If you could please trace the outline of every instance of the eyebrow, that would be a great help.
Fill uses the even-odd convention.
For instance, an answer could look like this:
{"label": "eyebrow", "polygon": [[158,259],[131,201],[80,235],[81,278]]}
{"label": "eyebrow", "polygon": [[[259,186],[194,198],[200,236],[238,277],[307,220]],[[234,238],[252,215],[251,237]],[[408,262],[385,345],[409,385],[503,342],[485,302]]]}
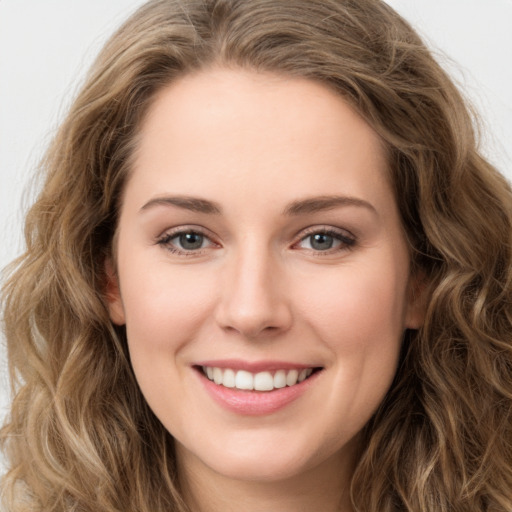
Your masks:
{"label": "eyebrow", "polygon": [[208,200],[186,196],[167,196],[163,197],[158,197],[150,200],[142,206],[141,211],[149,209],[156,206],[175,206],[184,209],[200,213],[209,214],[214,214],[216,215],[221,214],[222,210],[219,204]]}
{"label": "eyebrow", "polygon": [[[367,209],[376,214],[376,209],[368,202],[361,199],[349,196],[333,196],[321,196],[303,199],[294,201],[285,207],[283,211],[283,216],[297,216],[331,210],[340,207],[351,206],[362,207]],[[218,215],[222,213],[222,209],[220,205],[214,201],[188,196],[162,196],[150,200],[142,206],[141,211],[147,210],[157,206],[175,206],[187,210],[200,213],[214,215]]]}
{"label": "eyebrow", "polygon": [[286,207],[283,213],[286,216],[295,216],[314,213],[331,210],[339,207],[352,206],[362,207],[367,209],[376,214],[378,213],[372,204],[359,198],[348,196],[339,196],[334,195],[330,196],[322,196],[304,199],[295,201]]}

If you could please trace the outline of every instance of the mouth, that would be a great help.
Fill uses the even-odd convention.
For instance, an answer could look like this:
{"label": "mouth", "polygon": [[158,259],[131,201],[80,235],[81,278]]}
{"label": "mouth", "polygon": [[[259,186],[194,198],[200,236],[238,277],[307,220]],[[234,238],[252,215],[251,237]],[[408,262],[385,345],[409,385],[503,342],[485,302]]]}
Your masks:
{"label": "mouth", "polygon": [[269,371],[262,371],[255,373],[245,370],[238,370],[231,368],[223,368],[212,366],[198,366],[197,369],[210,381],[219,386],[244,391],[249,391],[268,392],[289,387],[295,386],[310,378],[314,374],[323,369],[319,367],[280,369]]}
{"label": "mouth", "polygon": [[282,361],[246,361],[235,359],[230,360],[214,360],[197,362],[193,368],[208,395],[220,406],[231,413],[246,416],[257,416],[274,414],[299,400],[304,396],[312,396],[308,390],[317,388],[315,383],[320,381],[320,376],[326,368]]}

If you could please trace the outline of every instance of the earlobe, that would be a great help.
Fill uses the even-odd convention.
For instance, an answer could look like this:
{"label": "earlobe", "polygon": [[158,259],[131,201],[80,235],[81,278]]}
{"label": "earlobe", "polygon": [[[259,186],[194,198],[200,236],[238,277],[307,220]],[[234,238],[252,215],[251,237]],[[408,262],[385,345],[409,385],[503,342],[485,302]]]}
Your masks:
{"label": "earlobe", "polygon": [[122,303],[118,277],[111,260],[108,257],[105,261],[105,272],[106,280],[104,290],[104,294],[111,319],[114,324],[121,325],[126,324],[125,317],[124,307]]}
{"label": "earlobe", "polygon": [[410,279],[408,289],[408,300],[406,316],[406,328],[416,330],[422,327],[424,323],[428,301],[427,299],[428,293],[428,289],[426,275],[421,271],[417,271]]}

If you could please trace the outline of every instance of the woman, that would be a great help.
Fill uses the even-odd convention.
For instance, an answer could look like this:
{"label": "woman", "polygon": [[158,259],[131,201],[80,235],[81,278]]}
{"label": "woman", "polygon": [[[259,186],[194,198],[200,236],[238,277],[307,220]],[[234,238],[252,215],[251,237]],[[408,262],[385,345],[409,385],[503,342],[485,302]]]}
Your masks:
{"label": "woman", "polygon": [[116,33],[100,55],[44,161],[47,177],[42,193],[27,217],[27,249],[5,286],[5,325],[12,375],[18,391],[1,438],[12,467],[2,486],[8,510],[179,510],[281,510],[367,511],[510,510],[512,481],[511,278],[512,193],[506,181],[478,154],[469,115],[456,89],[409,26],[385,4],[377,1],[157,1],[147,3]]}

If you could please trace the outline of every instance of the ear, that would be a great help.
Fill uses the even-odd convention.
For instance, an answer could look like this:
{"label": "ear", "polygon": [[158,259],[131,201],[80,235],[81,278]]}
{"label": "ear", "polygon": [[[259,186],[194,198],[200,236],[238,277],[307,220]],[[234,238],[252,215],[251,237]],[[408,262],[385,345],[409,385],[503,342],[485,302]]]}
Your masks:
{"label": "ear", "polygon": [[413,272],[409,280],[407,296],[407,305],[405,323],[405,328],[417,330],[423,325],[425,319],[428,302],[428,283],[427,278],[424,272],[420,270]]}
{"label": "ear", "polygon": [[114,324],[121,325],[126,324],[124,308],[121,298],[118,276],[110,257],[105,260],[105,271],[106,281],[104,289],[105,296],[111,320]]}

